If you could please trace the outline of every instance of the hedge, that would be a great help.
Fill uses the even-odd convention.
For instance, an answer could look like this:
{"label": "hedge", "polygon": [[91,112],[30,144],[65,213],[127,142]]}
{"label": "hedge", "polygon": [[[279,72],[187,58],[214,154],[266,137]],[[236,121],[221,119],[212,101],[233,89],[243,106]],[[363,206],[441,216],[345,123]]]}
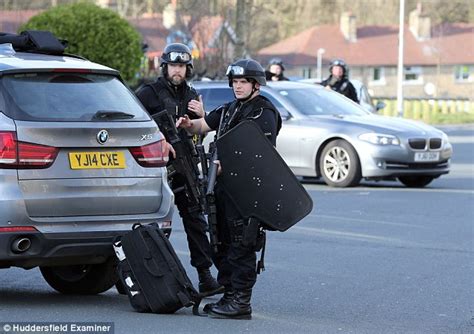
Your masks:
{"label": "hedge", "polygon": [[139,34],[127,21],[111,10],[102,8],[90,3],[76,3],[68,5],[60,5],[52,8],[33,17],[26,23],[20,27],[19,31],[28,30],[49,30],[59,38],[68,40],[69,44],[66,52],[82,56],[90,60],[113,68],[120,71],[123,78],[128,81],[132,80],[138,72],[143,54],[141,46],[141,38]]}

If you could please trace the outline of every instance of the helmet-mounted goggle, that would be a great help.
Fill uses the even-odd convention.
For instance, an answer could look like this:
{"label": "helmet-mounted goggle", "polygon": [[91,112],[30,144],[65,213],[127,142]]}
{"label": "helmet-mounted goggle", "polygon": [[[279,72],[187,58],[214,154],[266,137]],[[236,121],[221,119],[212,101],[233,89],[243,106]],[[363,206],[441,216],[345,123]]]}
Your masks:
{"label": "helmet-mounted goggle", "polygon": [[183,52],[177,52],[173,51],[168,54],[168,57],[169,61],[174,62],[187,62],[191,60],[191,56],[189,53]]}
{"label": "helmet-mounted goggle", "polygon": [[332,62],[332,66],[341,66],[345,67],[346,65],[344,61],[340,60],[336,60]]}
{"label": "helmet-mounted goggle", "polygon": [[244,75],[245,71],[245,70],[243,67],[235,65],[229,65],[226,72],[226,76],[232,75],[233,76],[240,76]]}

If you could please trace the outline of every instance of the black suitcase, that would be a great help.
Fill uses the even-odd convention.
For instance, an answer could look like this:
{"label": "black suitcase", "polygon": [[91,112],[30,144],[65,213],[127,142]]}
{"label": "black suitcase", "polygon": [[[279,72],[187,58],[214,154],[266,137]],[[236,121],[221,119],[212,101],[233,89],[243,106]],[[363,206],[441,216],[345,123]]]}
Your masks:
{"label": "black suitcase", "polygon": [[193,286],[173,248],[167,238],[158,226],[154,224],[144,226],[138,225],[133,227],[132,231],[124,235],[113,243],[115,252],[119,260],[118,271],[121,280],[126,290],[132,307],[138,312],[173,313],[183,307],[193,306],[193,313],[199,315],[198,307],[202,298]]}

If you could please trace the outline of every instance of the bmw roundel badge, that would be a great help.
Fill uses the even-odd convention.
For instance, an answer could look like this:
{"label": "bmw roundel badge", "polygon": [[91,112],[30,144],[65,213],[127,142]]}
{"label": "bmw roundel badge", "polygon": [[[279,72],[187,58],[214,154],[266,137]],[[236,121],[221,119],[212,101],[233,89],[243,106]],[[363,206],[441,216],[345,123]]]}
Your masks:
{"label": "bmw roundel badge", "polygon": [[108,131],[106,130],[103,130],[99,131],[96,138],[99,144],[105,144],[109,137]]}

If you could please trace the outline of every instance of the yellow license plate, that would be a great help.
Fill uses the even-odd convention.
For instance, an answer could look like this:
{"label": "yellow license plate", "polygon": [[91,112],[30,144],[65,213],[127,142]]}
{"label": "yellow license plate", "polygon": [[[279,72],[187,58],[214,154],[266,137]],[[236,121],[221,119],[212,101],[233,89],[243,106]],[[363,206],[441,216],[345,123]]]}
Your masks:
{"label": "yellow license plate", "polygon": [[70,152],[69,157],[70,165],[71,169],[122,169],[126,168],[125,157],[123,152]]}

